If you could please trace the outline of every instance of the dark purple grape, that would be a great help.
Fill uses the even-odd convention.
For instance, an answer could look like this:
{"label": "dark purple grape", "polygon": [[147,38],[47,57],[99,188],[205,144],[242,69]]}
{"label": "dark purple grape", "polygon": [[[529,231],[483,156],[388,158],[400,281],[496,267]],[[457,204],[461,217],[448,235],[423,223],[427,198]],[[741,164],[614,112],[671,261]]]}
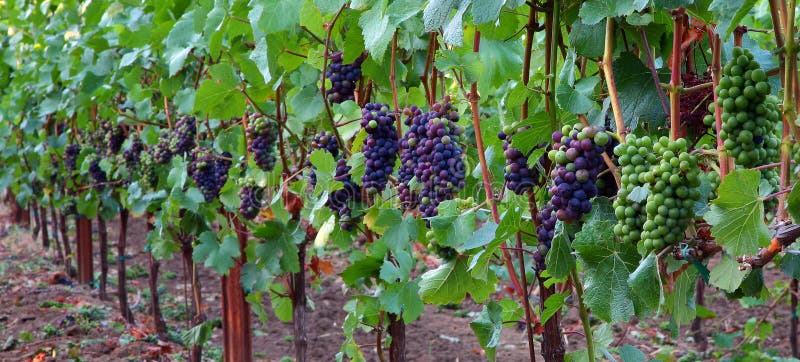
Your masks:
{"label": "dark purple grape", "polygon": [[354,100],[356,86],[361,77],[361,64],[365,59],[365,55],[360,56],[352,64],[343,64],[342,52],[338,52],[332,56],[330,64],[326,72],[326,78],[330,80],[331,84],[331,88],[326,91],[328,101],[332,103],[341,103],[348,100]]}
{"label": "dark purple grape", "polygon": [[77,169],[77,160],[81,150],[81,145],[73,143],[68,145],[65,150],[65,154],[64,158],[66,167],[68,172],[71,173]]}
{"label": "dark purple grape", "polygon": [[166,132],[162,132],[159,138],[159,142],[155,146],[153,152],[153,157],[157,164],[166,164],[170,162],[173,156],[172,149],[171,151],[170,144],[171,142],[169,133],[165,131]]}
{"label": "dark purple grape", "polygon": [[370,193],[379,193],[384,190],[390,176],[393,172],[399,146],[397,132],[394,122],[394,114],[386,104],[372,103],[366,105],[362,112],[361,126],[368,132],[361,150],[366,157],[365,166],[365,173],[362,179],[362,186]]}
{"label": "dark purple grape", "polygon": [[241,200],[239,211],[243,218],[250,220],[254,219],[262,208],[264,188],[258,186],[252,179],[241,181],[241,187],[238,193]]}
{"label": "dark purple grape", "polygon": [[129,148],[123,151],[123,156],[129,169],[133,169],[140,161],[144,146],[140,137],[134,137]]}
{"label": "dark purple grape", "polygon": [[188,173],[194,180],[204,197],[206,202],[211,202],[218,196],[219,192],[226,182],[228,177],[228,172],[232,163],[230,154],[226,152],[219,156],[214,154],[210,149],[204,148],[199,148],[194,150],[192,157],[192,161],[189,166]]}
{"label": "dark purple grape", "polygon": [[104,189],[105,185],[108,182],[106,173],[100,168],[99,163],[101,159],[96,155],[92,155],[89,166],[89,172],[92,179],[92,187],[96,190],[100,190]]}
{"label": "dark purple grape", "polygon": [[[312,152],[315,150],[325,150],[332,154],[334,158],[338,157],[339,153],[339,147],[338,142],[335,136],[331,134],[326,133],[325,131],[321,131],[311,142],[311,147],[310,151]],[[306,166],[310,167],[312,170],[309,175],[310,182],[312,187],[316,186],[316,173],[314,172],[314,168],[310,161],[306,160]]]}
{"label": "dark purple grape", "polygon": [[273,171],[276,162],[275,151],[275,143],[277,139],[275,129],[265,117],[255,117],[250,123],[247,128],[248,150],[257,166],[265,171]]}
{"label": "dark purple grape", "polygon": [[[557,207],[553,204],[552,201],[548,203],[536,214],[538,246],[534,254],[534,258],[536,262],[536,268],[540,271],[546,269],[545,258],[547,253],[551,247],[557,221],[556,212]],[[558,199],[554,195],[553,200]]]}
{"label": "dark purple grape", "polygon": [[195,139],[197,134],[196,118],[192,116],[183,116],[175,125],[172,131],[172,135],[170,141],[170,152],[174,155],[181,155],[190,151],[195,148],[196,143]]}

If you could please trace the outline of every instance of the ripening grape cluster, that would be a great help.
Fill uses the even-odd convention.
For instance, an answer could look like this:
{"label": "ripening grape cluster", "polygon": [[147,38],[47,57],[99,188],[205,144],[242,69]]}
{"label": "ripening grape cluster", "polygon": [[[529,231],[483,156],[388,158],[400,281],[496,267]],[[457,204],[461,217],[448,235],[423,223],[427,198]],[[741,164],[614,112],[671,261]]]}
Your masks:
{"label": "ripening grape cluster", "polygon": [[132,139],[130,147],[123,152],[123,157],[126,162],[127,166],[131,169],[137,165],[140,161],[144,148],[141,138],[137,136]]}
{"label": "ripening grape cluster", "polygon": [[104,184],[108,181],[107,178],[106,172],[102,170],[99,164],[101,159],[96,155],[91,155],[90,158],[89,169],[89,173],[92,179],[92,185],[95,190],[101,190],[104,188]]}
{"label": "ripening grape cluster", "polygon": [[203,195],[206,202],[211,202],[218,196],[219,192],[226,182],[228,177],[228,172],[232,164],[230,153],[225,152],[220,156],[216,155],[209,148],[202,147],[194,150],[192,157],[192,161],[189,166],[188,172],[193,179]]}
{"label": "ripening grape cluster", "polygon": [[[344,186],[340,189],[334,190],[328,197],[326,204],[330,210],[336,213],[339,217],[340,225],[343,230],[350,231],[354,229],[357,219],[352,218],[352,202],[361,202],[361,189],[352,179],[350,172],[351,168],[344,158],[337,158],[340,153],[337,140],[334,135],[321,131],[313,140],[311,144],[311,151],[318,150],[324,150],[330,152],[337,161],[337,163],[334,175],[334,180],[341,182]],[[313,165],[308,163],[312,170],[309,176],[312,186],[316,185],[316,176]]]}
{"label": "ripening grape cluster", "polygon": [[[507,130],[499,132],[498,137],[504,141],[503,146],[504,154],[506,161],[506,165],[504,169],[504,176],[506,188],[519,195],[525,194],[531,191],[536,182],[539,177],[539,169],[535,166],[530,166],[528,160],[532,151],[527,154],[523,154],[520,150],[511,146],[511,141],[512,133]],[[544,160],[543,157],[535,161],[542,166]]]}
{"label": "ripening grape cluster", "polygon": [[169,132],[162,132],[159,138],[158,142],[155,146],[153,152],[153,158],[157,164],[166,164],[170,162],[172,158],[173,154],[170,146],[171,142]]}
{"label": "ripening grape cluster", "polygon": [[394,113],[390,111],[388,105],[377,103],[366,104],[362,112],[361,125],[367,133],[362,147],[362,151],[366,158],[365,165],[365,172],[362,178],[362,186],[369,193],[379,193],[385,189],[389,177],[393,172],[399,145],[397,132],[394,122]]}
{"label": "ripening grape cluster", "polygon": [[658,164],[658,157],[653,152],[653,140],[648,136],[637,138],[633,133],[626,138],[626,143],[617,145],[614,149],[614,154],[617,158],[620,168],[620,188],[613,204],[618,223],[614,228],[614,234],[624,242],[636,243],[640,240],[642,228],[647,218],[644,199],[637,201],[632,194],[638,187],[640,192],[645,192],[642,188],[650,184],[646,177],[651,165]]}
{"label": "ripening grape cluster", "polygon": [[125,137],[124,130],[120,124],[113,126],[107,120],[100,123],[97,135],[98,135],[97,139],[102,141],[102,143],[97,145],[107,147],[109,154],[117,154],[121,150]]}
{"label": "ripening grape cluster", "polygon": [[257,216],[262,206],[264,190],[264,188],[257,185],[255,181],[251,178],[247,178],[239,181],[240,189],[238,193],[241,200],[239,208],[240,213],[245,219],[252,220]]}
{"label": "ripening grape cluster", "polygon": [[534,253],[533,257],[536,263],[537,270],[541,271],[546,269],[545,258],[551,247],[554,236],[557,219],[556,214],[556,209],[549,201],[542,209],[538,211],[536,216],[537,224],[537,234],[538,242],[537,249]]}
{"label": "ripening grape cluster", "polygon": [[331,62],[326,73],[326,77],[331,81],[331,89],[327,90],[327,99],[332,103],[341,103],[348,100],[354,100],[355,90],[357,82],[361,79],[361,65],[365,58],[363,55],[358,58],[351,64],[343,64],[343,52],[338,52],[332,56]]}
{"label": "ripening grape cluster", "polygon": [[68,172],[71,173],[77,169],[77,160],[81,150],[81,145],[73,143],[66,146],[64,160]]}
{"label": "ripening grape cluster", "polygon": [[276,135],[274,129],[266,117],[257,117],[251,121],[246,130],[248,145],[248,150],[257,166],[265,171],[272,171],[275,165],[276,159],[274,154],[275,150]]}
{"label": "ripening grape cluster", "polygon": [[[747,168],[764,164],[776,158],[779,151],[780,139],[776,132],[776,127],[780,120],[776,98],[770,94],[771,88],[767,80],[767,75],[748,49],[733,48],[733,57],[723,70],[723,76],[716,91],[721,108],[722,128],[719,135],[724,141],[724,147],[737,164]],[[714,123],[713,115],[707,115],[703,120],[708,126]],[[708,108],[713,111],[713,103]]]}
{"label": "ripening grape cluster", "polygon": [[181,155],[190,151],[195,148],[196,143],[195,139],[197,134],[196,118],[192,116],[184,116],[176,123],[171,133],[169,144],[169,150],[172,155]]}
{"label": "ripening grape cluster", "polygon": [[[408,131],[414,133],[414,137],[405,137],[406,143],[413,153],[409,159],[418,183],[422,184],[422,189],[417,197],[420,211],[424,217],[430,217],[438,215],[438,206],[442,201],[451,200],[465,185],[466,172],[463,161],[463,150],[458,146],[465,129],[457,124],[459,119],[458,115],[449,102],[448,96],[442,102],[434,104],[431,111],[416,120],[411,120],[412,126]],[[414,125],[415,121],[420,124]]]}
{"label": "ripening grape cluster", "polygon": [[559,131],[553,133],[552,138],[554,142],[551,151],[548,152],[548,157],[555,163],[550,176],[554,180],[549,190],[551,197],[550,202],[556,209],[556,217],[560,220],[569,222],[579,220],[585,214],[591,211],[590,199],[597,195],[598,190],[595,183],[603,163],[602,155],[605,151],[605,147],[610,141],[610,136],[604,132],[601,128],[592,126],[586,127],[580,124],[572,126],[566,125]]}
{"label": "ripening grape cluster", "polygon": [[[335,160],[339,155],[339,147],[338,142],[335,136],[324,131],[322,131],[315,136],[311,143],[311,147],[310,151],[319,150],[325,150],[332,154]],[[312,168],[312,172],[310,172],[309,176],[310,182],[312,186],[316,186],[316,175],[313,170],[313,166],[310,161],[306,160],[306,165]]]}
{"label": "ripening grape cluster", "polygon": [[652,150],[660,159],[658,163],[653,163],[648,171],[642,174],[641,179],[650,185],[650,193],[646,200],[645,206],[647,218],[642,227],[641,238],[645,250],[662,250],[665,246],[684,240],[684,230],[694,218],[694,204],[701,196],[698,188],[700,184],[700,171],[697,156],[687,153],[687,141],[682,138],[672,142],[666,137],[662,137],[653,146]]}
{"label": "ripening grape cluster", "polygon": [[156,171],[156,167],[157,163],[153,155],[149,152],[142,152],[140,157],[139,168],[139,179],[142,185],[149,189],[155,189],[158,184],[158,176]]}

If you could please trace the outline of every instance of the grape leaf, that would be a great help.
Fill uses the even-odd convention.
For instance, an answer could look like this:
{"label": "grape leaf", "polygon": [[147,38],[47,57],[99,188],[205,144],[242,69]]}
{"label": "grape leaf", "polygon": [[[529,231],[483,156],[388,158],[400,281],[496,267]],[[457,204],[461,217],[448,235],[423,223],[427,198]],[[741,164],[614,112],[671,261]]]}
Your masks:
{"label": "grape leaf", "polygon": [[590,25],[596,24],[605,18],[610,17],[626,16],[636,11],[641,10],[648,5],[649,0],[588,0],[580,7],[579,15],[585,24]]}
{"label": "grape leaf", "polygon": [[551,243],[551,248],[547,253],[545,262],[546,262],[547,269],[551,275],[557,278],[564,278],[570,274],[576,267],[575,256],[571,254],[571,249],[568,238],[563,231],[556,233]]}
{"label": "grape leaf", "polygon": [[228,234],[223,236],[221,244],[217,241],[217,237],[213,232],[207,231],[199,236],[199,243],[194,249],[192,256],[195,263],[199,263],[205,260],[205,266],[214,268],[220,275],[227,275],[230,268],[234,266],[234,258],[240,257],[241,253],[239,246],[239,242],[235,235]]}
{"label": "grape leaf", "polygon": [[462,252],[466,250],[474,249],[488,244],[495,239],[496,232],[498,228],[498,224],[491,221],[485,223],[477,230],[473,232],[465,242],[458,247],[458,251]]}
{"label": "grape leaf", "polygon": [[638,266],[631,274],[628,279],[628,284],[631,291],[631,298],[633,302],[636,314],[640,318],[657,312],[662,296],[662,290],[659,271],[658,270],[658,260],[655,253],[650,253]]}
{"label": "grape leaf", "polygon": [[456,216],[444,215],[437,216],[430,219],[431,226],[438,244],[444,246],[458,248],[471,236],[475,228],[475,215],[473,211],[469,211]]}
{"label": "grape leaf", "polygon": [[625,125],[634,129],[641,122],[646,121],[650,127],[657,127],[664,124],[665,115],[660,103],[658,92],[649,69],[634,55],[629,52],[624,52],[613,63],[613,70],[619,96],[621,110]]}
{"label": "grape leaf", "polygon": [[694,300],[694,290],[696,283],[698,273],[696,268],[689,268],[680,274],[673,286],[673,291],[665,293],[665,302],[663,306],[665,310],[670,313],[672,322],[677,325],[682,325],[690,322],[696,317],[696,310]]}
{"label": "grape leaf", "polygon": [[634,307],[631,289],[628,284],[629,277],[639,263],[639,255],[634,244],[617,242],[613,233],[613,226],[617,223],[609,200],[605,198],[594,198],[593,203],[593,208],[582,230],[576,234],[575,240],[572,245],[584,264],[584,300],[587,306],[591,308],[594,314],[603,320],[612,322],[625,321],[634,315]]}
{"label": "grape leaf", "polygon": [[582,78],[576,83],[574,88],[566,84],[559,84],[556,89],[556,98],[560,107],[573,114],[585,114],[594,108],[595,104],[593,100],[594,87],[599,83],[600,79],[596,76]]}
{"label": "grape leaf", "polygon": [[760,246],[765,246],[769,245],[770,235],[767,226],[764,222],[764,211],[763,202],[759,197],[760,172],[756,170],[735,170],[726,176],[718,190],[718,198],[712,201],[711,208],[705,215],[706,221],[713,226],[711,231],[717,243],[732,255],[755,254]]}
{"label": "grape leaf", "polygon": [[787,210],[792,220],[795,224],[800,223],[800,187],[794,187],[789,194],[787,201],[788,205],[787,206]]}
{"label": "grape leaf", "polygon": [[577,53],[588,58],[597,58],[603,55],[604,50],[605,18],[593,25],[584,24],[579,18],[572,25],[572,30],[569,32],[568,39],[570,46],[574,48]]}
{"label": "grape leaf", "polygon": [[714,14],[717,21],[716,31],[722,39],[726,39],[757,2],[756,0],[715,0],[710,4],[709,8]]}
{"label": "grape leaf", "polygon": [[500,342],[500,338],[503,327],[502,308],[499,304],[494,301],[490,301],[470,324],[470,326],[476,336],[481,347],[485,350],[487,359],[491,361],[496,361],[496,348]]}
{"label": "grape leaf", "polygon": [[389,284],[381,293],[379,297],[381,305],[385,311],[396,315],[400,315],[405,323],[410,323],[418,319],[424,311],[424,305],[418,292],[419,288],[417,281],[411,281],[406,283],[397,283]]}
{"label": "grape leaf", "polygon": [[544,304],[544,310],[541,314],[541,319],[540,323],[544,324],[554,315],[557,313],[560,313],[566,299],[566,294],[561,294],[557,293],[549,296]]}
{"label": "grape leaf", "polygon": [[620,348],[619,353],[621,358],[623,362],[642,362],[646,360],[646,355],[642,351],[635,347],[630,345],[625,345]]}
{"label": "grape leaf", "polygon": [[420,294],[424,302],[430,304],[437,304],[460,303],[465,298],[467,293],[478,303],[485,301],[493,291],[498,278],[493,274],[489,272],[486,281],[473,278],[467,270],[467,258],[455,258],[446,262],[436,269],[428,271],[421,276],[421,281],[419,282]]}
{"label": "grape leaf", "polygon": [[800,279],[800,255],[792,253],[786,253],[782,258],[780,263],[781,269],[786,275],[792,278],[796,279]]}
{"label": "grape leaf", "polygon": [[735,291],[741,284],[748,271],[739,270],[739,263],[727,254],[724,253],[719,263],[711,270],[710,279],[710,284],[729,292]]}
{"label": "grape leaf", "polygon": [[506,0],[484,0],[472,2],[472,16],[474,24],[480,24],[496,20],[500,16],[500,12],[505,1]]}

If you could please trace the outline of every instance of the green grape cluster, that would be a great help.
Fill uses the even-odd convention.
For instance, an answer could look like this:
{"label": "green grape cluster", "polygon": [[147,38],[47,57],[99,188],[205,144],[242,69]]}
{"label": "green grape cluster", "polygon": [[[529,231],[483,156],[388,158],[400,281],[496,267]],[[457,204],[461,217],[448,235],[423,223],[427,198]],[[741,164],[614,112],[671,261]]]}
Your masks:
{"label": "green grape cluster", "polygon": [[641,236],[640,232],[646,220],[646,214],[644,208],[644,200],[636,202],[628,198],[637,187],[649,184],[645,177],[651,166],[659,161],[653,151],[653,141],[649,136],[637,137],[632,134],[627,137],[626,143],[617,145],[614,149],[614,154],[618,159],[621,170],[621,185],[613,205],[618,222],[614,229],[614,233],[624,242],[637,243]]}
{"label": "green grape cluster", "polygon": [[[779,169],[775,168],[769,168],[761,171],[761,183],[764,184],[764,183],[768,184],[769,189],[768,193],[774,193],[780,191],[780,178]],[[778,204],[779,198],[774,197],[764,201],[764,208],[767,213],[771,212],[775,210]]]}
{"label": "green grape cluster", "polygon": [[719,172],[715,170],[710,170],[707,174],[707,176],[711,186],[710,191],[708,196],[708,200],[714,200],[717,196],[717,190],[721,182],[721,178]]}
{"label": "green grape cluster", "polygon": [[650,184],[650,193],[647,198],[645,207],[647,216],[642,229],[641,238],[645,250],[659,250],[666,246],[683,240],[685,229],[694,217],[693,211],[695,202],[700,199],[700,171],[697,156],[687,153],[687,141],[683,139],[672,141],[665,137],[661,137],[658,142],[654,144],[653,151],[660,159],[659,163],[651,166],[649,171],[643,174],[642,179]]}
{"label": "green grape cluster", "polygon": [[[716,90],[721,109],[722,128],[719,135],[724,141],[724,147],[737,164],[746,168],[761,165],[774,158],[779,151],[780,139],[776,133],[776,126],[780,120],[776,98],[771,95],[771,88],[767,80],[767,75],[748,49],[733,48],[733,57],[723,68],[723,75]],[[707,115],[704,119],[705,124],[710,125],[714,123],[714,115]],[[714,104],[709,104],[709,110],[713,112]]]}

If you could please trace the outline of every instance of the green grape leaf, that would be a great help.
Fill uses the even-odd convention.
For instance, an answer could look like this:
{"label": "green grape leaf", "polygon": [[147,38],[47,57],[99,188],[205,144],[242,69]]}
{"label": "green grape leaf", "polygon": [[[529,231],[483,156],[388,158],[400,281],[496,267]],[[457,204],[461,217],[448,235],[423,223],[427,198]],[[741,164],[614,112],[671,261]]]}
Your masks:
{"label": "green grape leaf", "polygon": [[551,317],[557,313],[560,313],[566,299],[567,295],[563,294],[556,293],[549,296],[544,304],[544,310],[541,314],[541,323],[543,324],[547,322]]}
{"label": "green grape leaf", "polygon": [[572,25],[572,30],[569,32],[568,39],[570,46],[574,48],[577,54],[590,58],[597,58],[603,55],[604,50],[605,18],[593,25],[586,25],[578,18]]}
{"label": "green grape leaf", "polygon": [[632,202],[641,203],[646,200],[650,193],[648,184],[641,186],[637,186],[628,194],[627,199]]}
{"label": "green grape leaf", "polygon": [[350,264],[341,274],[342,280],[349,285],[356,285],[361,280],[379,275],[382,266],[384,262],[382,258],[371,256],[356,261]]}
{"label": "green grape leaf", "polygon": [[524,312],[521,306],[517,301],[510,298],[504,298],[497,303],[503,308],[502,321],[510,321],[519,320],[524,317]]}
{"label": "green grape leaf", "polygon": [[196,93],[194,111],[201,115],[208,114],[210,118],[229,119],[240,116],[245,112],[246,99],[239,89],[239,79],[234,68],[231,64],[221,63],[212,66],[209,70],[213,77],[202,81]]}
{"label": "green grape leaf", "polygon": [[665,292],[665,302],[663,307],[667,312],[671,313],[671,319],[673,323],[679,326],[690,322],[696,317],[696,310],[694,300],[694,291],[698,275],[697,268],[689,268],[680,274],[673,286],[673,290]]}
{"label": "green grape leaf", "polygon": [[757,2],[756,0],[713,0],[708,9],[714,13],[714,17],[717,21],[716,32],[724,40],[731,34]]}
{"label": "green grape leaf", "polygon": [[625,321],[634,315],[635,310],[632,298],[632,293],[628,283],[629,276],[639,264],[640,258],[635,245],[628,243],[620,243],[616,241],[613,232],[613,227],[616,222],[610,202],[607,198],[594,198],[593,203],[593,208],[582,230],[576,234],[575,240],[572,245],[584,264],[584,301],[597,317],[603,320],[613,322]]}
{"label": "green grape leaf", "polygon": [[475,228],[475,215],[473,211],[468,211],[464,213],[456,216],[437,216],[430,219],[430,223],[436,239],[438,245],[456,248],[460,248],[468,238],[472,235]]}
{"label": "green grape leaf", "polygon": [[474,231],[464,243],[460,245],[457,249],[460,252],[477,248],[484,246],[495,240],[496,232],[498,228],[498,225],[492,221],[488,221],[482,225],[479,229]]}
{"label": "green grape leaf", "polygon": [[794,187],[789,194],[787,201],[787,210],[794,223],[796,224],[800,223],[800,187]]}
{"label": "green grape leaf", "polygon": [[792,253],[785,253],[780,262],[780,266],[782,271],[788,276],[795,279],[800,279],[800,255]]}
{"label": "green grape leaf", "polygon": [[756,254],[760,246],[768,246],[770,239],[770,233],[764,221],[764,211],[763,202],[759,197],[760,172],[756,170],[735,170],[727,175],[718,189],[718,198],[712,201],[711,208],[705,215],[706,221],[713,226],[711,231],[717,243],[732,255]]}
{"label": "green grape leaf", "polygon": [[478,303],[485,301],[494,291],[494,287],[497,281],[497,277],[493,273],[488,273],[486,280],[480,280],[471,276],[467,269],[467,259],[458,257],[446,262],[436,269],[428,271],[421,276],[421,280],[419,284],[420,290],[420,294],[424,302],[430,304],[437,304],[460,303],[465,298],[467,293]]}
{"label": "green grape leaf", "polygon": [[748,271],[739,270],[739,263],[727,254],[724,253],[719,263],[711,270],[710,277],[710,284],[728,292],[734,292],[740,286]]}
{"label": "green grape leaf", "polygon": [[658,259],[655,253],[650,253],[638,266],[631,274],[628,279],[628,284],[631,291],[631,298],[633,302],[636,314],[640,318],[657,312],[662,298],[662,286],[658,269]]}
{"label": "green grape leaf", "polygon": [[635,129],[639,123],[646,122],[651,127],[657,127],[664,124],[665,115],[660,103],[658,92],[650,71],[636,56],[629,52],[624,52],[613,63],[613,72],[619,95],[621,111],[626,126]]}
{"label": "green grape leaf", "polygon": [[285,293],[286,291],[284,286],[279,283],[275,283],[271,289],[270,287],[270,300],[273,311],[276,317],[282,322],[287,323],[291,321],[293,317],[292,299],[276,293]]}
{"label": "green grape leaf", "polygon": [[551,243],[551,248],[547,253],[545,262],[546,262],[547,269],[551,275],[557,278],[564,278],[570,274],[576,267],[575,257],[572,252],[568,238],[563,231],[555,232],[555,235]]}
{"label": "green grape leaf", "polygon": [[500,342],[500,338],[503,327],[503,309],[496,301],[490,301],[470,324],[470,326],[478,340],[481,347],[485,350],[487,359],[491,361],[496,361],[496,348]]}
{"label": "green grape leaf", "polygon": [[620,357],[623,362],[642,362],[646,361],[646,355],[642,351],[635,347],[630,345],[623,345],[619,350]]}
{"label": "green grape leaf", "polygon": [[586,0],[580,8],[579,15],[585,24],[590,25],[596,24],[605,18],[610,17],[627,16],[635,11],[639,11],[648,5],[649,0]]}
{"label": "green grape leaf", "polygon": [[199,263],[205,260],[205,266],[214,268],[219,275],[227,275],[230,268],[234,266],[234,258],[240,257],[241,253],[239,246],[239,242],[235,235],[230,234],[223,236],[221,244],[217,240],[217,236],[213,232],[205,231],[199,237],[199,243],[194,249],[192,257],[195,263]]}
{"label": "green grape leaf", "polygon": [[304,122],[312,120],[324,110],[324,105],[322,95],[319,88],[313,85],[307,85],[299,92],[291,98],[290,102],[293,112],[293,114],[297,121]]}
{"label": "green grape leaf", "polygon": [[[252,7],[251,14],[254,12],[260,12],[257,23],[258,27],[266,34],[289,30],[298,24],[300,11],[305,1],[262,0],[252,0],[249,5]],[[253,18],[249,19],[252,23]]]}
{"label": "green grape leaf", "polygon": [[556,89],[556,98],[560,107],[565,110],[573,114],[585,114],[594,109],[595,103],[593,99],[594,88],[599,84],[600,79],[596,76],[582,78],[576,83],[574,88],[566,84],[559,84]]}
{"label": "green grape leaf", "polygon": [[419,287],[416,280],[404,283],[391,283],[380,293],[379,300],[384,310],[395,315],[400,315],[405,323],[410,323],[418,319],[424,311],[424,304],[419,294]]}
{"label": "green grape leaf", "polygon": [[466,0],[431,0],[423,11],[423,16],[424,26],[426,31],[435,30],[444,27],[451,12],[458,7],[459,3]]}
{"label": "green grape leaf", "polygon": [[378,3],[374,4],[372,8],[364,12],[359,19],[359,26],[362,30],[365,48],[369,51],[372,57],[377,63],[381,63],[384,59],[384,54],[390,41],[391,41],[396,28],[396,24],[391,24],[389,15],[384,12],[386,4],[385,0]]}

